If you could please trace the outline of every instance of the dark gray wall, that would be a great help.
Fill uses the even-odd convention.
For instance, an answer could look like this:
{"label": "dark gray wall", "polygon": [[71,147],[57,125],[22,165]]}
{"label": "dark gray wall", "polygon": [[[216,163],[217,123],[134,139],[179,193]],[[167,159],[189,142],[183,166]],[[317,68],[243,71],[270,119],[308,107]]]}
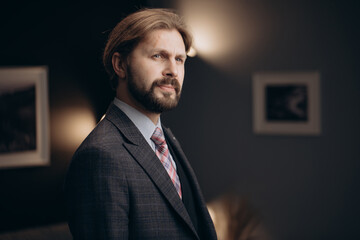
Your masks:
{"label": "dark gray wall", "polygon": [[[360,197],[360,147],[360,107],[359,32],[360,26],[358,18],[359,4],[355,1],[257,1],[260,7],[266,6],[269,14],[276,17],[272,23],[274,27],[264,39],[258,43],[258,50],[254,50],[238,61],[229,63],[236,67],[230,71],[220,70],[200,58],[191,59],[188,61],[184,92],[181,104],[176,111],[163,115],[166,121],[180,140],[197,173],[206,198],[210,200],[226,192],[233,192],[248,198],[263,219],[266,227],[274,239],[358,239],[360,235],[359,231]],[[304,70],[319,70],[321,74],[321,117],[322,132],[320,136],[267,136],[255,135],[252,130],[252,97],[251,74],[255,71],[301,71]]]}
{"label": "dark gray wall", "polygon": [[114,95],[109,86],[107,76],[102,66],[101,57],[108,31],[114,27],[121,18],[143,6],[145,1],[138,1],[109,1],[105,2],[79,1],[70,2],[58,1],[17,1],[2,3],[0,7],[0,66],[27,66],[46,65],[49,69],[49,92],[51,148],[51,165],[47,167],[37,167],[6,169],[0,169],[0,232],[65,221],[66,218],[62,187],[68,163],[76,146],[64,146],[58,136],[53,133],[64,125],[55,118],[65,110],[74,107],[81,107],[84,102],[89,102],[97,121],[103,114]]}

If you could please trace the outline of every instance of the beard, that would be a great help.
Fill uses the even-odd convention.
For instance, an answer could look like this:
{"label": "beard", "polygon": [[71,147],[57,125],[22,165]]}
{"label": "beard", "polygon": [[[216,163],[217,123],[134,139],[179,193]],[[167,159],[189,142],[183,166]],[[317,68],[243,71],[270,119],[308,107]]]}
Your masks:
{"label": "beard", "polygon": [[[133,74],[131,74],[131,71],[128,71],[129,75],[128,76],[128,89],[133,98],[139,103],[148,111],[154,113],[160,113],[171,110],[176,107],[179,101],[181,94],[181,88],[179,83],[177,79],[169,77],[164,78],[155,80],[151,85],[150,89],[146,89],[134,81]],[[160,93],[164,96],[160,97],[156,96],[155,92],[155,88],[162,85],[170,85],[174,88],[175,92],[175,96],[173,98],[174,93],[168,93],[166,92]]]}

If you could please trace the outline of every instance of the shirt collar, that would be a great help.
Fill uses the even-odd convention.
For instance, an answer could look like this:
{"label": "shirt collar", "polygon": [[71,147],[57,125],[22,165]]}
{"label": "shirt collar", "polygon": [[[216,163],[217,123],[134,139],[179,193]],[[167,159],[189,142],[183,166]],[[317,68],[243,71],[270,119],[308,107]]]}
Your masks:
{"label": "shirt collar", "polygon": [[134,108],[125,103],[117,98],[115,98],[113,102],[118,108],[124,112],[135,125],[139,130],[150,146],[154,148],[154,144],[152,140],[151,139],[152,135],[157,127],[158,127],[162,130],[160,117],[158,122],[156,125],[145,115]]}

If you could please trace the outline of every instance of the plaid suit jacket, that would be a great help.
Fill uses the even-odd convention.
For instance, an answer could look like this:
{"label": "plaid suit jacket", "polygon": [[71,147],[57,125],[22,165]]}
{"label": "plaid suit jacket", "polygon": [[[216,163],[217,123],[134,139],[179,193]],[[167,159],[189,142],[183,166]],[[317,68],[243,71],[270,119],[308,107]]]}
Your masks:
{"label": "plaid suit jacket", "polygon": [[[65,182],[65,192],[68,208],[68,220],[70,229],[74,239],[154,239],[158,240],[165,239],[200,239],[193,225],[185,207],[178,195],[166,171],[151,148],[131,120],[119,109],[115,105],[111,104],[105,117],[83,142],[75,153],[69,167]],[[205,205],[196,177],[179,144],[169,129],[164,128],[164,132],[183,166],[187,174],[195,196],[199,221],[201,221],[202,230],[205,234],[202,239],[210,240],[216,238],[214,227]]]}

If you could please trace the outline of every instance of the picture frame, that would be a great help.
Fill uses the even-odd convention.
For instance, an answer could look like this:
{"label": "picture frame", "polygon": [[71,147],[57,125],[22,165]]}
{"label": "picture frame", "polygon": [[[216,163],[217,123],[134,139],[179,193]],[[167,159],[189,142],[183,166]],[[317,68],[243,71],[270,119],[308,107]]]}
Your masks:
{"label": "picture frame", "polygon": [[38,66],[34,67],[0,67],[0,113],[2,117],[0,119],[0,168],[8,168],[38,166],[48,166],[50,162],[49,125],[48,92],[48,68],[45,66]]}
{"label": "picture frame", "polygon": [[254,73],[252,78],[253,92],[253,130],[255,134],[288,135],[320,135],[321,131],[320,87],[320,73],[317,71],[308,71],[306,72],[258,72]]}

